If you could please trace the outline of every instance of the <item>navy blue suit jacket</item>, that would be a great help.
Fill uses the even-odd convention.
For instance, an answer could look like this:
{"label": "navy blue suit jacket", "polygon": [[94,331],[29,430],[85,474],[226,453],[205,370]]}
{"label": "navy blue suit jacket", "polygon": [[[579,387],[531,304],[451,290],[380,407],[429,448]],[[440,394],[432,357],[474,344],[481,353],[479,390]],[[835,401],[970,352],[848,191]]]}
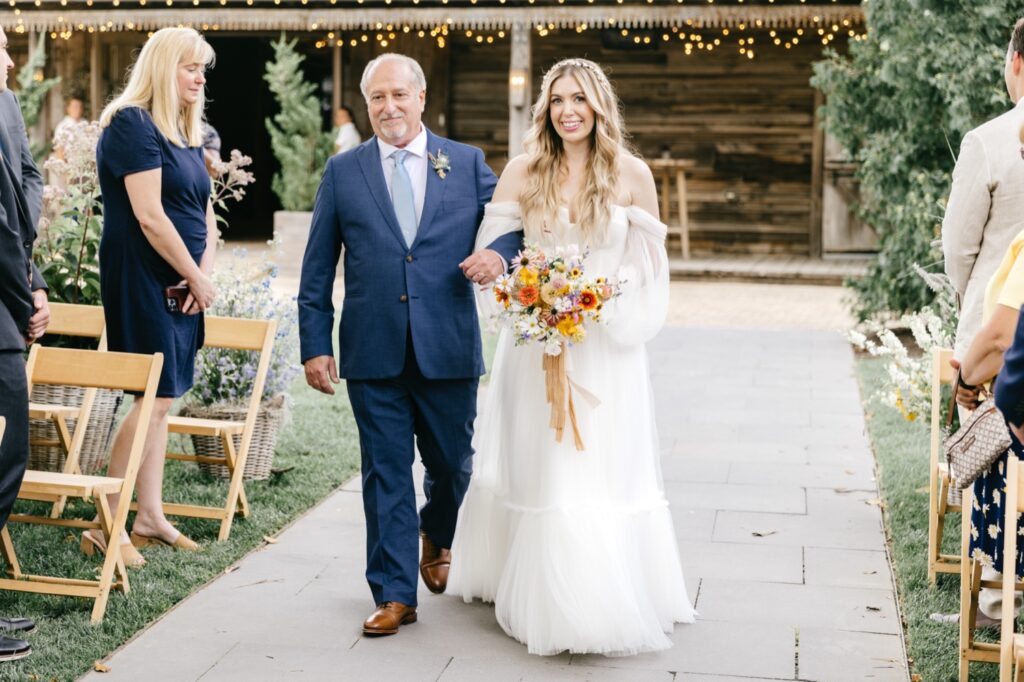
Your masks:
{"label": "navy blue suit jacket", "polygon": [[[411,336],[419,369],[427,379],[476,378],[485,372],[473,288],[458,266],[472,251],[485,206],[490,200],[497,181],[479,149],[428,133],[427,151],[436,156],[439,150],[449,157],[450,170],[444,179],[428,166],[425,197],[416,238],[411,247],[406,246],[385,181],[376,137],[328,161],[316,198],[309,241],[303,258],[298,303],[302,361],[333,352],[331,335],[334,316],[331,295],[341,248],[345,247],[344,265],[345,295],[339,331],[339,375],[356,381],[399,377],[405,365],[407,337]],[[490,246],[510,262],[521,245],[521,232],[503,236]]]}
{"label": "navy blue suit jacket", "polygon": [[29,320],[35,311],[32,296],[32,290],[45,288],[45,283],[31,259],[33,243],[36,237],[36,226],[41,210],[42,178],[31,156],[23,119],[17,99],[11,91],[5,90],[0,93],[0,149],[4,150],[0,164],[0,350],[23,350]]}
{"label": "navy blue suit jacket", "polygon": [[996,405],[1009,423],[1018,426],[1024,423],[1024,308],[1022,308],[1012,346],[1005,352],[1003,365],[996,383],[995,392]]}

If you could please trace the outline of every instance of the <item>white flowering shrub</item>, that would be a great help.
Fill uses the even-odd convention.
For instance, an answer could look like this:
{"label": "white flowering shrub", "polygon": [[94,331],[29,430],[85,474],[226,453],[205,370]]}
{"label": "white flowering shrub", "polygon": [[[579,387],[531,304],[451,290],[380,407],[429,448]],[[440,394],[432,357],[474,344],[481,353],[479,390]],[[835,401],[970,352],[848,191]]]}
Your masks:
{"label": "white flowering shrub", "polygon": [[[260,262],[251,262],[245,249],[235,249],[233,260],[225,267],[216,271],[214,278],[218,294],[209,313],[213,315],[277,321],[277,330],[262,398],[265,402],[285,393],[301,368],[298,362],[298,336],[297,309],[294,298],[287,298],[274,293],[271,284],[279,270],[266,255]],[[257,352],[217,348],[201,349],[196,358],[195,385],[188,395],[190,404],[205,406],[243,404],[251,394],[258,363]]]}
{"label": "white flowering shrub", "polygon": [[903,315],[898,321],[898,326],[909,329],[919,352],[909,350],[893,330],[876,321],[864,323],[859,330],[850,331],[849,338],[852,344],[876,357],[886,358],[887,385],[875,396],[883,403],[897,410],[910,422],[931,411],[931,355],[934,348],[953,348],[957,319],[953,289],[945,276],[927,272],[915,264],[914,270],[936,294],[937,311],[928,306],[915,313]]}

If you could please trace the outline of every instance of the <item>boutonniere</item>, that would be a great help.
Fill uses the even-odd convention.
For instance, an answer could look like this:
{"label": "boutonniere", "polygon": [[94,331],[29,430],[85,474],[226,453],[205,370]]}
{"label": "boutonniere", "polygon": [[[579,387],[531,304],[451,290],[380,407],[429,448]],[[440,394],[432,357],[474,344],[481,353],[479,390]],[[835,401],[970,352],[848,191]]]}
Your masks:
{"label": "boutonniere", "polygon": [[428,152],[428,158],[434,171],[436,172],[439,178],[443,180],[450,171],[450,163],[449,158],[440,148],[436,156],[432,155]]}

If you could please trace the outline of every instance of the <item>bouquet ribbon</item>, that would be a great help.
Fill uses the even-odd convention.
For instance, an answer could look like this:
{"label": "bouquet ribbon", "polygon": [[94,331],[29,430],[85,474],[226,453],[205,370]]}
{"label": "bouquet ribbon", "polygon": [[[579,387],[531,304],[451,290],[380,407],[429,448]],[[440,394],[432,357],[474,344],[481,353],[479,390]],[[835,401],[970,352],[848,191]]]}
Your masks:
{"label": "bouquet ribbon", "polygon": [[577,390],[588,404],[595,408],[600,402],[598,398],[569,378],[566,369],[566,347],[563,343],[562,352],[556,356],[543,354],[543,368],[545,372],[546,400],[552,406],[549,426],[555,430],[556,442],[562,442],[567,416],[572,427],[575,449],[582,452],[585,448],[578,426],[573,397],[573,387]]}

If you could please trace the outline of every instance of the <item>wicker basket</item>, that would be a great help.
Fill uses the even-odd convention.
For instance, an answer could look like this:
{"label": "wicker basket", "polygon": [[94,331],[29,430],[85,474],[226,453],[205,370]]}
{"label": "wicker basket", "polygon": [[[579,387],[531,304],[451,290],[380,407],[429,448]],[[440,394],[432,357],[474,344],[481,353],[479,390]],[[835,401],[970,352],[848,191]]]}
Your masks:
{"label": "wicker basket", "polygon": [[[243,473],[243,480],[267,480],[270,476],[278,433],[286,415],[286,408],[281,404],[263,404],[259,409],[247,458]],[[203,407],[185,405],[180,412],[181,416],[197,418],[226,420],[244,422],[248,411],[242,406],[221,406]],[[216,457],[224,457],[222,442],[219,437],[191,435],[194,450],[197,455]],[[230,475],[227,466],[199,462],[198,466],[205,472],[218,477],[228,479]],[[241,433],[233,436],[236,452],[241,446]]]}
{"label": "wicker basket", "polygon": [[[123,391],[100,389],[96,393],[80,456],[80,468],[84,474],[93,474],[106,467],[111,438],[117,413],[123,399]],[[71,406],[81,406],[85,389],[73,386],[35,385],[31,397],[32,402],[38,403]],[[29,449],[28,468],[47,471],[62,471],[67,453],[58,445],[33,445]],[[29,425],[30,442],[39,440],[58,441],[57,431],[52,421],[32,419]],[[67,429],[73,434],[78,420],[70,418]]]}

